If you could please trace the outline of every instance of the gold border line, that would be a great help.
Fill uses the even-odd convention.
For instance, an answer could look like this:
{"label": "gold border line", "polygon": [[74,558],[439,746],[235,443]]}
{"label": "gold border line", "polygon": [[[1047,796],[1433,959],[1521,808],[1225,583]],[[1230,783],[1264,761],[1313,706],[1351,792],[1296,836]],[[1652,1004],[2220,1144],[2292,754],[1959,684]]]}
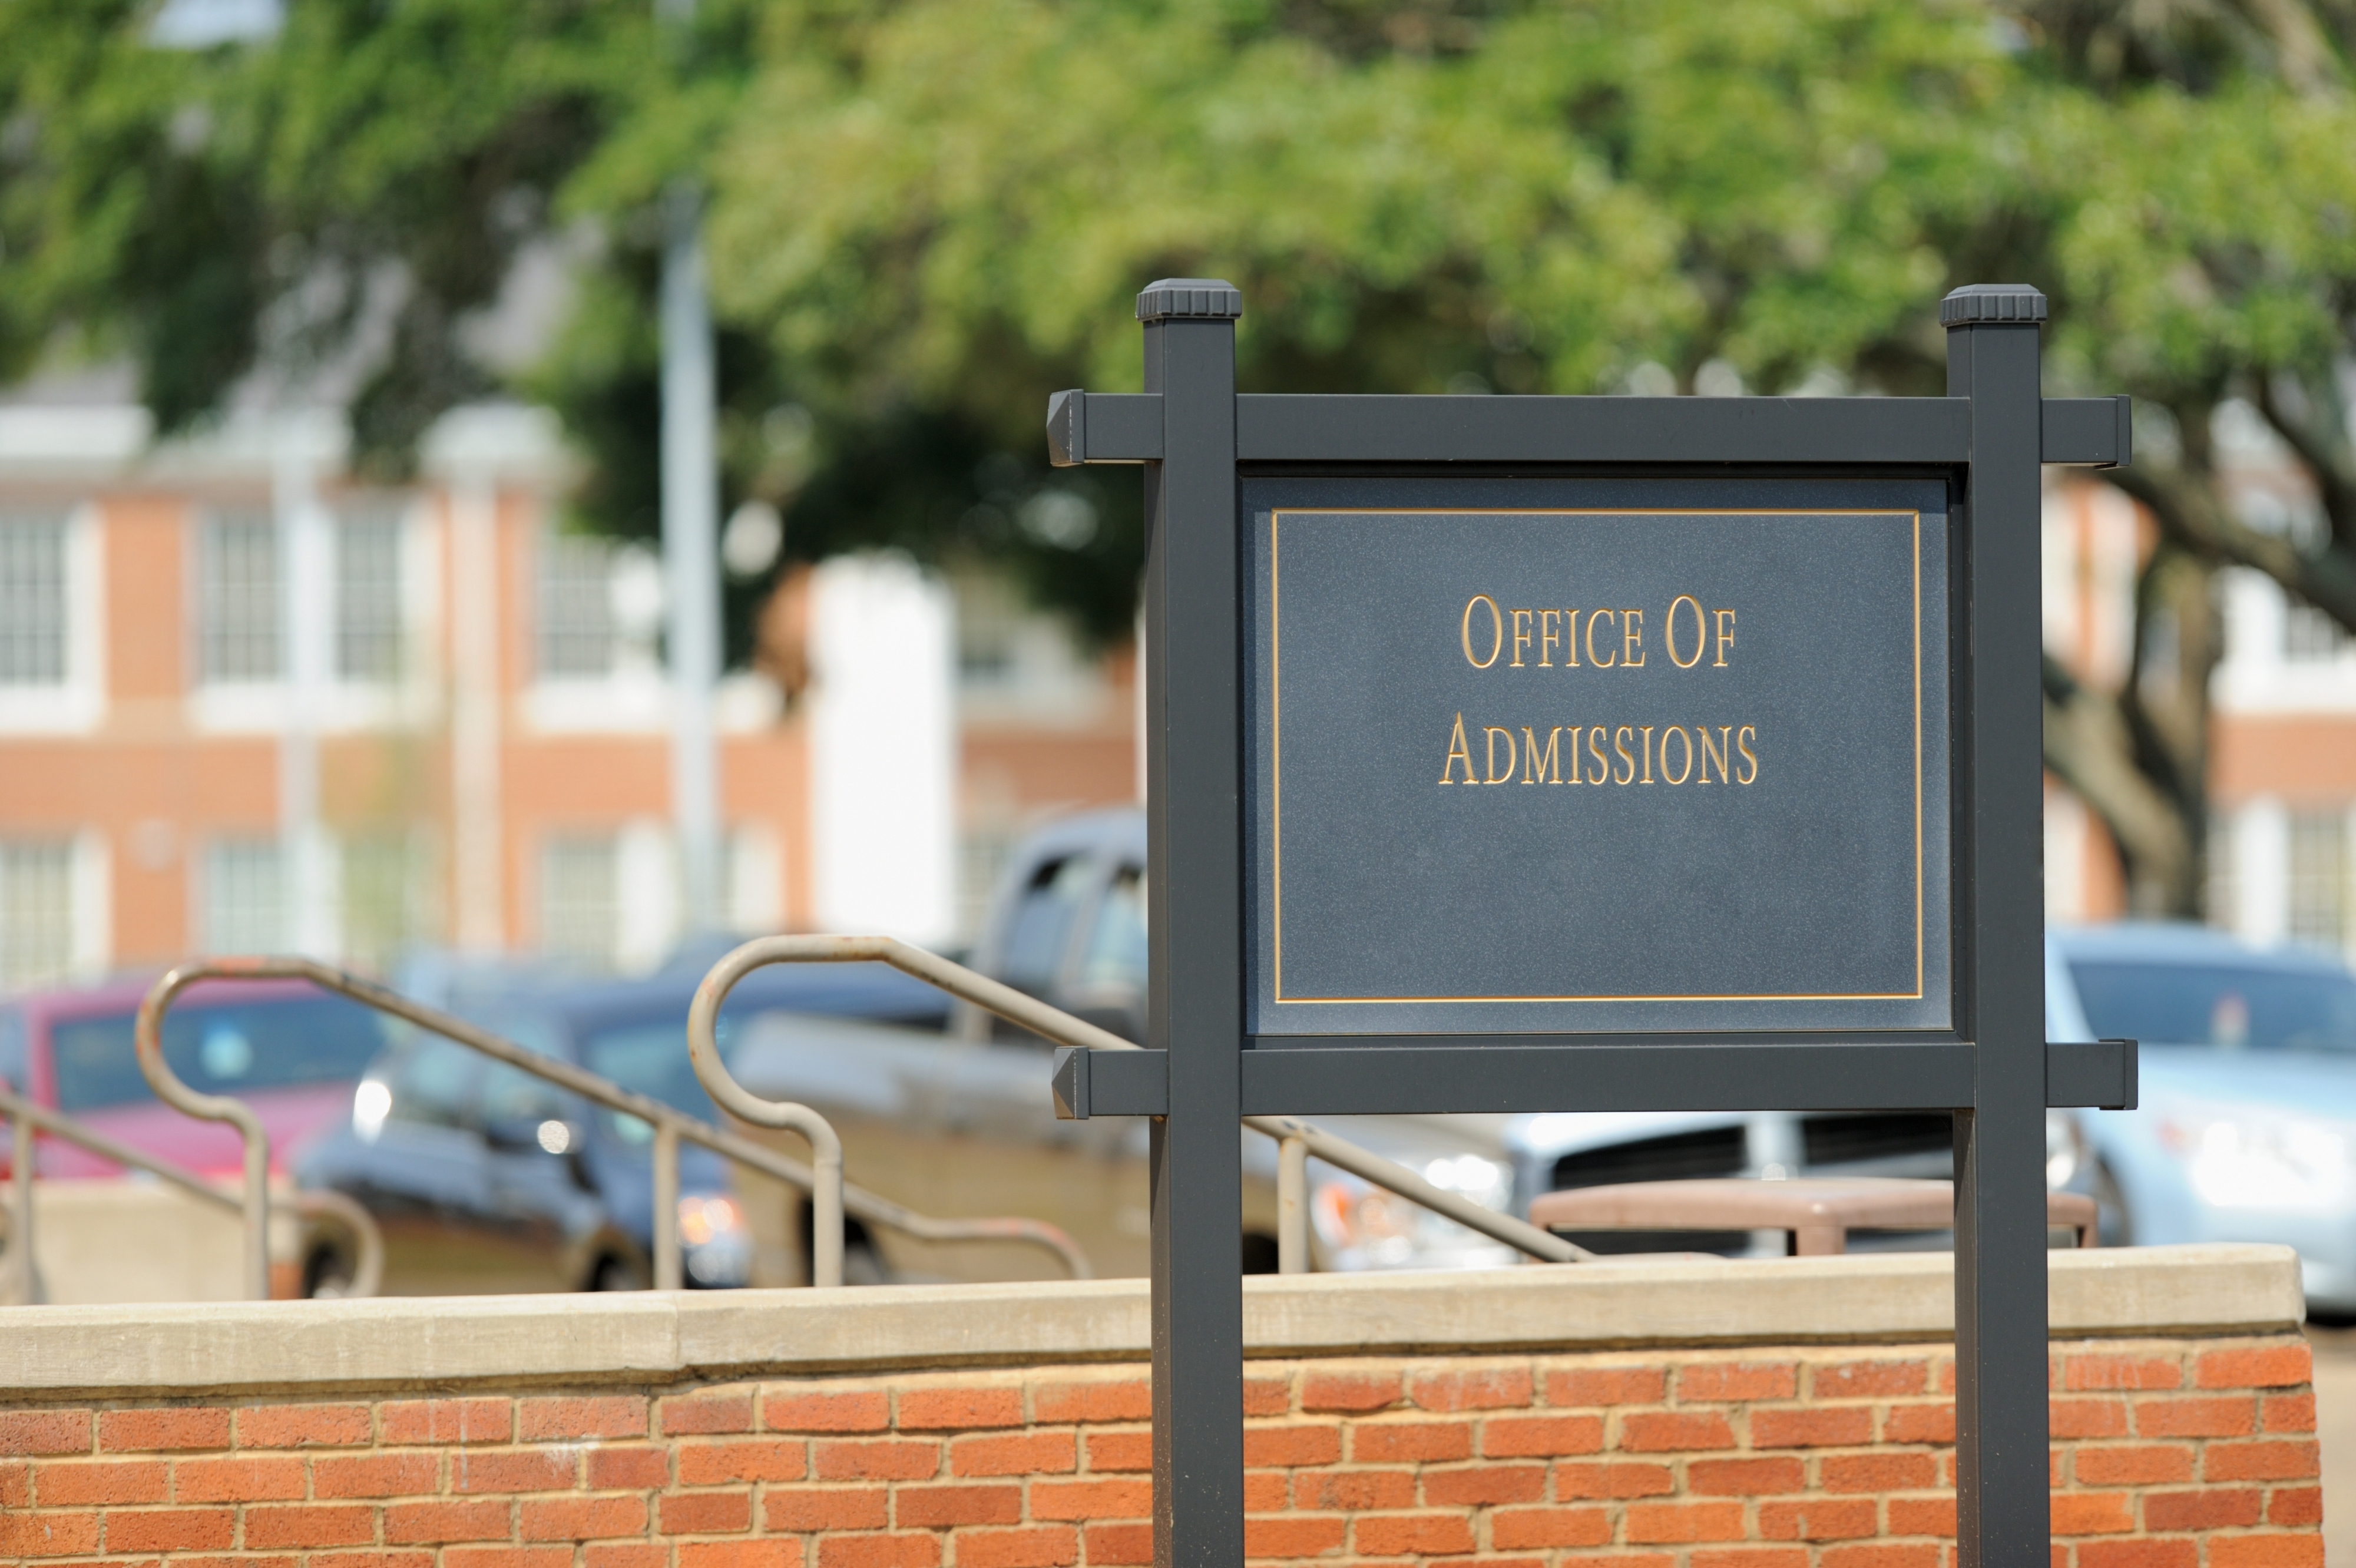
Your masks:
{"label": "gold border line", "polygon": [[[1273,939],[1273,1004],[1284,1006],[1335,1004],[1529,1004],[1625,1002],[1842,1001],[1920,1000],[1924,996],[1925,894],[1923,876],[1921,510],[1796,508],[1270,508],[1270,649]],[[1828,993],[1612,994],[1473,996],[1288,997],[1283,993],[1281,860],[1281,753],[1280,521],[1285,510],[1310,516],[1458,516],[1462,517],[1796,516],[1912,518],[1915,740],[1916,990],[1912,993]]]}

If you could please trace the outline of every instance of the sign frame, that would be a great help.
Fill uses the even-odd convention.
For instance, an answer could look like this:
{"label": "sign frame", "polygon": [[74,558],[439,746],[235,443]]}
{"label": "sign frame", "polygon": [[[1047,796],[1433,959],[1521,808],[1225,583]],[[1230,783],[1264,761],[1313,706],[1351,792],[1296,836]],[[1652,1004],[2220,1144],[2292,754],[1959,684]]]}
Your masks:
{"label": "sign frame", "polygon": [[[2126,398],[2043,399],[2039,358],[2046,299],[2029,285],[1971,285],[1944,298],[1948,395],[1936,398],[1751,399],[1237,394],[1234,349],[1241,294],[1222,279],[1163,279],[1143,290],[1144,392],[1055,394],[1047,416],[1053,462],[1143,464],[1147,557],[1144,593],[1150,974],[1147,1050],[1097,1078],[1087,1112],[1150,1114],[1154,1558],[1158,1568],[1234,1568],[1244,1560],[1239,1115],[1439,1112],[1657,1110],[1945,1110],[1955,1115],[1958,1546],[1964,1564],[2044,1564],[2049,1553],[2044,1118],[2049,1105],[2133,1105],[2133,1043],[2049,1047],[2043,1037],[2040,462],[2115,467],[2130,456]],[[1344,1031],[1261,1038],[1248,1031],[1247,750],[1249,564],[1242,481],[1275,475],[1863,476],[1939,478],[1947,486],[1952,547],[1949,772],[1953,1025],[1944,1029],[1539,1032],[1370,1036]]]}

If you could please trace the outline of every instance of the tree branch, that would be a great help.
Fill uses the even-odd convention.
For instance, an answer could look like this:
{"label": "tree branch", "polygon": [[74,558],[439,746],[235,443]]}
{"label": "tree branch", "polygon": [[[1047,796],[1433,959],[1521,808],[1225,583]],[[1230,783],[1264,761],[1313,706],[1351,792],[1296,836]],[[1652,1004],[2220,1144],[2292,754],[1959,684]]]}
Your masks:
{"label": "tree branch", "polygon": [[2129,728],[2115,702],[2079,683],[2049,654],[2043,659],[2043,753],[2046,766],[2093,810],[2110,833],[2126,864],[2132,912],[2147,916],[2186,913],[2173,905],[2172,890],[2191,886],[2192,838],[2175,804],[2137,768]]}
{"label": "tree branch", "polygon": [[2341,548],[2356,547],[2356,472],[2347,465],[2341,441],[2314,420],[2300,417],[2282,404],[2272,375],[2258,375],[2256,405],[2276,431],[2310,471],[2329,522],[2331,540]]}
{"label": "tree branch", "polygon": [[2187,550],[2213,563],[2238,564],[2262,571],[2305,602],[2321,609],[2351,631],[2356,631],[2356,553],[2335,547],[2314,553],[2300,552],[2288,538],[2251,529],[2226,511],[2213,487],[2178,469],[2146,466],[2104,471],[2103,478],[2150,509],[2166,535]]}

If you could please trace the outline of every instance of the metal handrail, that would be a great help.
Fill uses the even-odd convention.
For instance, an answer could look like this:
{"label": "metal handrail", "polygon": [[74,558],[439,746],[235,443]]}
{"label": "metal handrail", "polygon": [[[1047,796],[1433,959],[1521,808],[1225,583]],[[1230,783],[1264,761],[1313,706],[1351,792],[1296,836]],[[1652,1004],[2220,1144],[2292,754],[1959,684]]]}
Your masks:
{"label": "metal handrail", "polygon": [[[1282,1272],[1305,1272],[1308,1261],[1305,1160],[1308,1154],[1543,1262],[1568,1262],[1591,1260],[1594,1254],[1552,1233],[1439,1187],[1410,1169],[1294,1117],[1247,1115],[1241,1123],[1278,1141],[1280,1147],[1280,1268],[1289,1260],[1299,1266]],[[695,1004],[701,1010],[716,977],[728,976],[719,994],[748,971],[772,962],[882,961],[1059,1044],[1096,1050],[1134,1050],[1136,1044],[964,966],[887,936],[805,935],[760,938],[734,949],[707,976]]]}
{"label": "metal handrail", "polygon": [[[200,979],[301,979],[428,1030],[594,1101],[645,1122],[655,1130],[653,1219],[656,1289],[679,1289],[684,1281],[678,1240],[677,1149],[680,1141],[697,1144],[814,1194],[819,1179],[812,1168],[755,1141],[724,1130],[572,1064],[544,1056],[362,977],[309,959],[291,957],[230,957],[197,961],[175,969],[159,980],[141,1005],[137,1035],[142,1069],[161,1097],[185,1110],[187,1102],[220,1100],[241,1111],[247,1109],[231,1099],[198,1095],[173,1075],[160,1050],[163,1013],[182,989]],[[1023,1218],[952,1220],[926,1217],[851,1184],[841,1186],[842,1209],[868,1223],[878,1224],[927,1241],[1001,1241],[1036,1246],[1055,1254],[1074,1279],[1092,1276],[1086,1254],[1066,1232],[1044,1221]],[[261,1208],[261,1220],[249,1209],[249,1247],[266,1230],[267,1191],[248,1181],[248,1204]],[[247,1165],[262,1140],[257,1122]],[[259,1274],[266,1295],[266,1254]]]}
{"label": "metal handrail", "polygon": [[[26,1305],[37,1304],[44,1294],[32,1254],[35,1129],[65,1140],[116,1164],[145,1170],[204,1202],[242,1214],[246,1205],[184,1166],[129,1145],[69,1114],[47,1108],[0,1087],[0,1112],[13,1127],[10,1240],[15,1299]],[[297,1212],[337,1221],[350,1232],[356,1248],[355,1274],[348,1294],[354,1297],[373,1296],[380,1286],[384,1252],[381,1231],[374,1218],[347,1196],[328,1191],[294,1194],[290,1204]]]}

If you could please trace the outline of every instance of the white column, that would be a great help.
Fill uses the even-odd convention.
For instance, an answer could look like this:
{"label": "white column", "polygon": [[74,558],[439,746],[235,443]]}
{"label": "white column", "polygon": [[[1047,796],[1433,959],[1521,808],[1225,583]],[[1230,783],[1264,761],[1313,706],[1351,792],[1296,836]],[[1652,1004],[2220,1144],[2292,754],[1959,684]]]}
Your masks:
{"label": "white column", "polygon": [[616,913],[614,961],[624,972],[641,972],[653,969],[669,950],[679,932],[679,878],[670,839],[662,822],[647,817],[627,822],[616,838],[615,883]]}
{"label": "white column", "polygon": [[334,613],[332,521],[317,496],[316,435],[299,416],[282,417],[274,432],[273,506],[278,535],[282,604],[281,677],[287,700],[278,757],[279,820],[286,948],[307,956],[331,961],[339,956],[340,923],[333,897],[330,843],[320,819],[318,733],[332,671]]}
{"label": "white column", "polygon": [[467,467],[455,473],[448,499],[453,684],[452,742],[455,916],[453,931],[459,949],[482,954],[500,951],[506,945],[500,783],[499,570],[496,490],[487,469]]}
{"label": "white column", "polygon": [[884,933],[926,943],[946,940],[955,929],[955,813],[957,762],[953,699],[955,653],[953,597],[946,586],[901,556],[879,554],[838,558],[818,567],[811,585],[812,692],[809,725],[814,896],[818,923],[826,930],[852,934]]}
{"label": "white column", "polygon": [[705,297],[698,193],[682,183],[665,196],[666,244],[661,285],[661,515],[668,619],[667,651],[672,686],[670,783],[687,926],[699,931],[720,929],[718,763],[712,707],[721,663],[717,535],[716,385],[711,326]]}
{"label": "white column", "polygon": [[78,978],[91,982],[104,975],[112,962],[112,860],[107,836],[96,829],[85,827],[75,835],[71,852],[69,897],[70,972]]}
{"label": "white column", "polygon": [[2233,927],[2238,935],[2254,943],[2269,944],[2284,940],[2288,931],[2289,878],[2289,826],[2287,813],[2279,800],[2265,796],[2246,803],[2233,820],[2235,903]]}

